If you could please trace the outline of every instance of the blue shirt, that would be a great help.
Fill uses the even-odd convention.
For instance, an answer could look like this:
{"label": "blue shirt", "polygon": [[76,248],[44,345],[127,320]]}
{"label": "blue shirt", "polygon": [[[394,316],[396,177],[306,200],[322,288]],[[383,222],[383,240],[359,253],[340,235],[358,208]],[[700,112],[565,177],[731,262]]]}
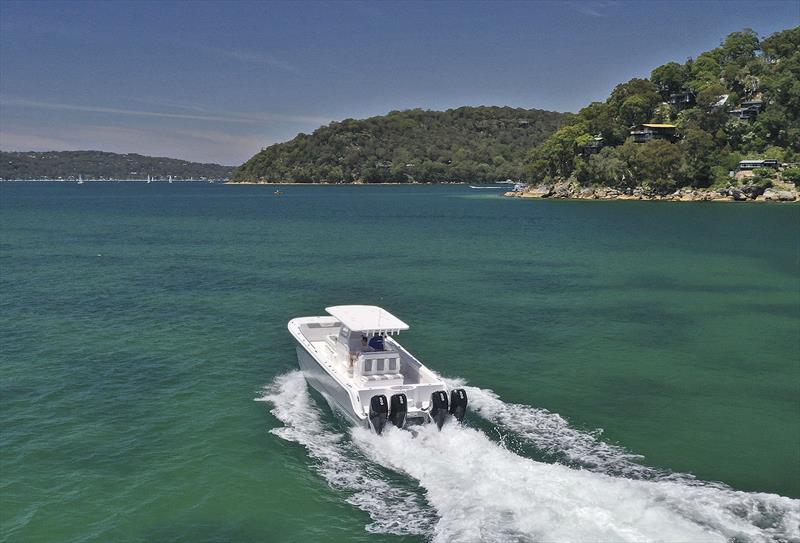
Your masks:
{"label": "blue shirt", "polygon": [[369,342],[369,346],[375,350],[380,351],[384,350],[384,341],[383,337],[379,336],[373,336]]}

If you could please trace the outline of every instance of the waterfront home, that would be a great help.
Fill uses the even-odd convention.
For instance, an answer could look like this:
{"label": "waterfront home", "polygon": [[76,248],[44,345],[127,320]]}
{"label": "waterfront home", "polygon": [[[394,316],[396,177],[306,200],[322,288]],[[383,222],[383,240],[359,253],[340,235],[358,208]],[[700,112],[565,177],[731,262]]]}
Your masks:
{"label": "waterfront home", "polygon": [[739,162],[738,169],[741,171],[745,171],[752,170],[760,168],[771,168],[778,169],[780,166],[780,162],[775,159],[764,159],[762,160],[743,160]]}
{"label": "waterfront home", "polygon": [[637,126],[632,129],[630,133],[636,143],[643,143],[655,139],[664,139],[670,141],[675,141],[678,137],[676,133],[677,127],[671,124],[657,124],[650,123]]}

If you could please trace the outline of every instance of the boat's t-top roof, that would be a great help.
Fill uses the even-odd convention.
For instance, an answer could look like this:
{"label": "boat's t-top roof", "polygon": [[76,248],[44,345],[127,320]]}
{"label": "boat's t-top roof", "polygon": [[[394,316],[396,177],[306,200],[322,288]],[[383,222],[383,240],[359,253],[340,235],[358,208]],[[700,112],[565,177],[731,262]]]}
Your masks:
{"label": "boat's t-top roof", "polygon": [[328,307],[325,310],[352,331],[367,333],[381,332],[394,333],[409,329],[409,326],[398,318],[380,307],[364,305],[345,305]]}

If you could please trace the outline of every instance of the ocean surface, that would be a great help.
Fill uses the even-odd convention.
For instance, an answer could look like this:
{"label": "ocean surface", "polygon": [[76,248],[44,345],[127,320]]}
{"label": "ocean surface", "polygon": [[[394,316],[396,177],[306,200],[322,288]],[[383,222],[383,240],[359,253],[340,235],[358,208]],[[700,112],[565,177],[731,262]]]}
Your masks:
{"label": "ocean surface", "polygon": [[[91,183],[0,183],[0,542],[506,541],[799,541],[800,526],[800,206],[771,204],[559,201],[524,201],[462,186],[286,186],[278,197],[268,185]],[[471,404],[465,426],[425,427],[417,436],[393,430],[380,437],[347,427],[303,381],[285,323],[294,316],[323,314],[325,306],[352,303],[380,304],[412,325],[398,339],[444,377],[466,385]]]}

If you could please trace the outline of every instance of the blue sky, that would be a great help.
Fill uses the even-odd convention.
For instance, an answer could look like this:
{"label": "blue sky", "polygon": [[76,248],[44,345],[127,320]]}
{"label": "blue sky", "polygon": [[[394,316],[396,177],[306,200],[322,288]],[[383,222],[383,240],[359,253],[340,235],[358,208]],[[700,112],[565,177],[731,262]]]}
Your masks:
{"label": "blue sky", "polygon": [[800,24],[800,1],[694,2],[690,1],[434,2],[130,2],[0,1],[0,147],[4,150],[92,149],[139,153],[239,165],[264,146],[286,140],[336,119],[366,117],[409,108],[445,109],[465,105],[506,105],[574,112],[591,101],[604,99],[616,83],[648,75],[651,69],[670,60],[682,61],[714,47],[729,33],[750,26],[762,36]]}

